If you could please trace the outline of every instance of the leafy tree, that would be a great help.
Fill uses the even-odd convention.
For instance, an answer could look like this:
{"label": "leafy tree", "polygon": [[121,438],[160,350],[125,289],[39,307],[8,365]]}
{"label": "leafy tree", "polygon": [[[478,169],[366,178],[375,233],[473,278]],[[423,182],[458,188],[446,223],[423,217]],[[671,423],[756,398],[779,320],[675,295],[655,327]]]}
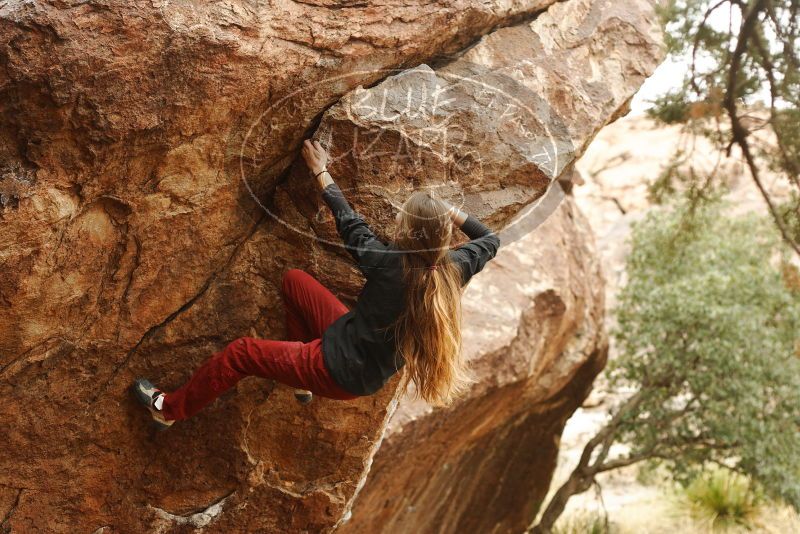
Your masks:
{"label": "leafy tree", "polygon": [[[616,313],[618,325],[613,333],[620,352],[606,372],[615,391],[634,391],[612,411],[608,421],[585,446],[576,468],[547,504],[532,532],[548,534],[571,496],[591,488],[598,474],[646,460],[661,462],[678,481],[689,482],[709,463],[726,467],[754,479],[770,495],[800,508],[800,357],[797,343],[800,330],[800,292],[797,269],[787,261],[789,254],[769,222],[753,217],[730,219],[722,216],[719,202],[693,206],[685,201],[671,210],[661,209],[653,212],[634,228],[631,253],[627,261],[628,282],[621,292]],[[613,444],[628,445],[626,454],[612,453]]]}
{"label": "leafy tree", "polygon": [[[800,116],[800,0],[668,0],[658,9],[665,27],[669,54],[691,58],[691,66],[681,86],[656,101],[650,115],[668,123],[681,123],[694,135],[703,135],[728,155],[737,147],[783,238],[796,253],[800,254]],[[695,173],[665,173],[657,183],[656,190],[674,190],[669,183],[676,180],[688,186],[694,200],[704,200],[709,195],[696,195],[697,191],[707,191],[721,186],[713,171],[705,176]],[[795,193],[789,201],[781,202],[770,193],[764,182],[764,173],[768,170],[779,174]],[[676,154],[676,160],[686,155]],[[729,21],[726,26],[718,21]]]}

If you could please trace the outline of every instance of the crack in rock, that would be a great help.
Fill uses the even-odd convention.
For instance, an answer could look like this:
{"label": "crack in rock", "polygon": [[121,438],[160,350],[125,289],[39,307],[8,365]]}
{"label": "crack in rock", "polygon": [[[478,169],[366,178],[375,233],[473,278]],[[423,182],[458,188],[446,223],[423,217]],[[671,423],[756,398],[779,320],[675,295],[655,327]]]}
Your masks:
{"label": "crack in rock", "polygon": [[91,405],[98,400],[118,374],[129,362],[143,344],[189,309],[204,295],[213,284],[218,277],[224,274],[235,259],[238,253],[255,234],[263,222],[268,218],[263,213],[247,234],[234,248],[231,254],[222,266],[213,272],[206,280],[200,290],[176,310],[167,316],[164,320],[148,329],[134,346],[127,354],[123,361],[118,364],[104,384],[93,397],[90,402]]}
{"label": "crack in rock", "polygon": [[0,529],[2,529],[5,533],[5,529],[9,528],[8,522],[18,507],[21,501],[21,497],[25,490],[23,489],[18,489],[16,497],[11,507],[3,519],[0,523]]}

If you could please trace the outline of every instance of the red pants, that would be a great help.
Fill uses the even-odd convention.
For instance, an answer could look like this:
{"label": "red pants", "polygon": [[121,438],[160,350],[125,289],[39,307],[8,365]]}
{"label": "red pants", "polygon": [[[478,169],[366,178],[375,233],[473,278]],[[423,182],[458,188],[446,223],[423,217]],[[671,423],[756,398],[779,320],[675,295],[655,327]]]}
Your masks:
{"label": "red pants", "polygon": [[247,376],[256,376],[275,380],[295,388],[309,390],[319,396],[342,400],[353,399],[357,397],[341,388],[330,375],[323,361],[321,339],[323,333],[335,320],[348,311],[346,306],[315,279],[303,271],[292,268],[283,277],[282,290],[286,311],[288,341],[274,341],[243,337],[232,342],[205,362],[179,390],[165,395],[162,410],[164,417],[169,420],[177,420],[189,418]]}

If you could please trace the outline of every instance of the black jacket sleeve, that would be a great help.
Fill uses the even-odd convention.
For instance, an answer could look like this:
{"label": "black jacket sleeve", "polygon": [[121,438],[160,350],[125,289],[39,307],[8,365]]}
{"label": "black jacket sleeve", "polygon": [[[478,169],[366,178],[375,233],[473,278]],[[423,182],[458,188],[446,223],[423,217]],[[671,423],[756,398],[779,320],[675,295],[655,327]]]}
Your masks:
{"label": "black jacket sleeve", "polygon": [[380,241],[363,218],[353,210],[344,196],[338,185],[334,183],[325,187],[322,193],[322,198],[331,210],[336,224],[337,231],[342,239],[345,247],[357,263],[364,274],[368,275],[369,268],[376,266],[387,249],[387,245]]}
{"label": "black jacket sleeve", "polygon": [[468,216],[461,229],[471,240],[454,250],[454,260],[460,264],[462,270],[463,284],[468,283],[472,276],[480,272],[488,261],[494,258],[500,246],[500,240],[497,235],[472,215]]}

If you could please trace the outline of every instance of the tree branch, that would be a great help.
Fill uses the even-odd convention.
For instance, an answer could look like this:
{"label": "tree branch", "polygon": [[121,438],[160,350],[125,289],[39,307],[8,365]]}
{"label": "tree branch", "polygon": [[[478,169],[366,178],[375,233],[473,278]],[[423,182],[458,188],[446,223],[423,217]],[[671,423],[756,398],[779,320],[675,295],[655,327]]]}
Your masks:
{"label": "tree branch", "polygon": [[759,34],[755,32],[753,39],[756,46],[763,61],[763,67],[767,76],[770,89],[770,122],[772,126],[783,165],[790,180],[800,189],[800,178],[798,178],[798,170],[797,165],[793,162],[789,156],[782,138],[776,130],[774,125],[776,114],[776,104],[777,94],[776,87],[777,83],[775,79],[774,68],[769,56],[769,52],[763,42]]}
{"label": "tree branch", "polygon": [[708,8],[705,13],[702,20],[698,26],[693,42],[690,69],[690,83],[697,94],[701,94],[702,92],[696,82],[696,54],[699,47],[700,36],[701,34],[700,29],[704,27],[709,17],[713,12],[724,4],[729,2],[729,0],[721,0]]}
{"label": "tree branch", "polygon": [[724,102],[724,106],[731,122],[733,140],[740,147],[753,179],[786,243],[800,256],[800,246],[792,239],[779,214],[769,194],[764,187],[759,175],[759,170],[751,153],[747,137],[748,133],[741,123],[737,114],[736,101],[736,93],[738,89],[738,78],[742,60],[747,44],[754,32],[755,24],[761,11],[764,7],[766,0],[755,0],[743,19],[741,24],[736,47],[732,55],[732,59]]}

